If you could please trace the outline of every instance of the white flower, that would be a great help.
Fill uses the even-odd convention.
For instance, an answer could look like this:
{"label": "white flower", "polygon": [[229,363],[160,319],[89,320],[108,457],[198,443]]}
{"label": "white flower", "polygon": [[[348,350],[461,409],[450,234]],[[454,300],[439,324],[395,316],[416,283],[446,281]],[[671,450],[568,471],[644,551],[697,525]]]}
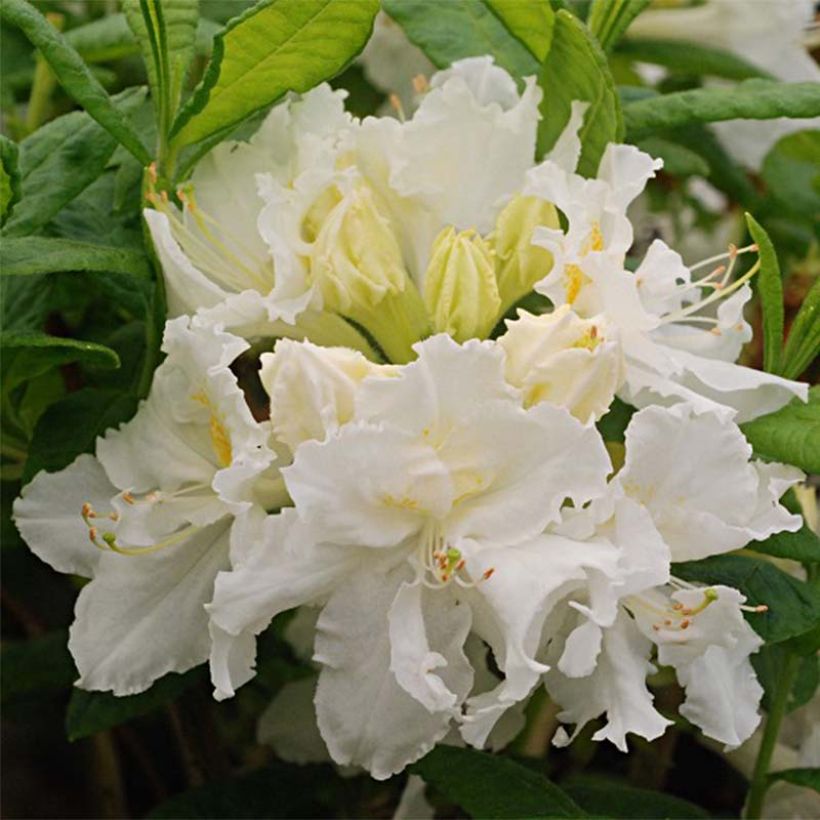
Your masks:
{"label": "white flower", "polygon": [[324,605],[318,620],[314,659],[322,666],[316,698],[318,724],[332,757],[339,763],[363,765],[376,777],[385,778],[419,757],[446,734],[472,687],[473,672],[461,648],[471,628],[490,643],[506,680],[470,703],[475,736],[485,737],[503,712],[528,694],[543,669],[534,659],[540,628],[554,598],[583,583],[587,572],[570,552],[555,560],[538,538],[547,523],[557,520],[566,497],[581,505],[602,492],[610,463],[599,437],[560,408],[544,403],[525,411],[503,377],[503,354],[490,342],[460,345],[442,335],[417,345],[418,360],[392,375],[367,377],[356,390],[354,417],[322,439],[303,441],[283,475],[296,508],[266,519],[267,534],[239,568],[219,577],[211,611],[215,624],[232,635],[263,629],[277,612],[305,603]]}
{"label": "white flower", "polygon": [[[531,171],[524,192],[552,201],[568,218],[567,232],[544,227],[536,229],[534,242],[548,250],[556,261],[550,273],[535,287],[557,305],[568,304],[583,318],[602,316],[618,330],[625,359],[625,383],[620,393],[626,401],[639,407],[685,401],[700,409],[720,411],[742,422],[777,410],[796,395],[806,401],[808,386],[732,363],[752,334],[741,312],[751,293],[746,284],[755,268],[734,281],[730,280],[740,252],[735,249],[702,265],[728,257],[729,263],[695,282],[678,254],[656,239],[634,275],[624,269],[625,254],[632,242],[632,228],[626,216],[627,205],[639,194],[658,166],[650,157],[631,146],[608,145],[595,180],[584,179],[549,160]],[[718,302],[716,317],[707,314]]]}
{"label": "white flower", "polygon": [[[800,479],[800,472],[780,465],[749,462],[751,450],[732,422],[711,414],[696,415],[690,408],[647,408],[634,416],[626,432],[626,464],[610,484],[610,498],[595,500],[587,510],[567,512],[555,531],[575,540],[578,554],[604,539],[617,554],[617,568],[600,584],[573,591],[568,608],[556,608],[557,619],[544,659],[550,666],[544,684],[563,709],[558,718],[581,729],[585,723],[605,711],[608,723],[592,737],[609,740],[626,751],[626,733],[633,732],[650,740],[660,735],[668,722],[657,713],[644,680],[653,669],[648,659],[655,644],[659,663],[674,667],[687,698],[680,712],[711,737],[734,747],[749,737],[759,721],[757,706],[762,693],[748,658],[763,643],[742,617],[745,600],[738,591],[722,586],[699,588],[670,576],[670,563],[730,551],[771,533],[800,528],[800,518],[789,514],[777,501],[790,484]],[[559,745],[569,741],[565,732],[557,737]]]}
{"label": "white flower", "polygon": [[608,411],[623,378],[622,355],[616,332],[610,336],[605,322],[582,319],[565,304],[552,313],[536,316],[520,309],[517,320],[507,322],[507,332],[498,339],[498,343],[505,353],[505,372],[508,382],[522,390],[525,407],[544,401],[564,407],[582,422],[598,419]]}
{"label": "white flower", "polygon": [[[811,54],[805,34],[814,19],[814,6],[811,0],[755,0],[752,14],[746,0],[707,0],[701,5],[676,9],[650,9],[639,15],[630,27],[629,36],[685,40],[727,50],[773,75],[777,79],[789,82],[820,82],[820,69]],[[736,120],[714,124],[719,136],[734,156],[753,169],[759,168],[763,157],[778,139],[791,132],[820,126],[820,118],[808,119],[781,118],[776,120],[758,121]]]}
{"label": "white flower", "polygon": [[14,520],[33,552],[56,569],[93,578],[79,593],[69,646],[80,674],[79,687],[110,690],[121,696],[141,691],[168,671],[182,672],[208,658],[211,644],[204,605],[210,600],[216,573],[230,566],[229,553],[243,547],[233,543],[232,521],[250,514],[257,505],[278,507],[286,498],[267,446],[268,428],[253,419],[228,364],[248,346],[236,337],[180,318],[167,324],[163,349],[169,355],[155,373],[152,390],[132,420],[97,440],[96,457],[84,455],[58,474],[39,473],[14,504]]}

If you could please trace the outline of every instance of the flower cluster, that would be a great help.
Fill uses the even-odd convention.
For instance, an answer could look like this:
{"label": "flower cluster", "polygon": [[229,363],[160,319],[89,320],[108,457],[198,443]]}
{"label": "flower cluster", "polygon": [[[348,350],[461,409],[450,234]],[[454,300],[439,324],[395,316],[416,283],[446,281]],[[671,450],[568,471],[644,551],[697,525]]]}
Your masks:
{"label": "flower cluster", "polygon": [[[626,265],[634,235],[625,211],[660,165],[630,145],[608,145],[594,180],[576,174],[585,104],[573,103],[571,121],[547,158],[534,162],[540,91],[531,80],[521,88],[488,58],[472,58],[417,84],[420,100],[412,119],[354,118],[344,111],[344,94],[323,86],[274,108],[250,142],[218,145],[174,197],[154,192],[146,217],[162,264],[171,314],[151,392],[131,421],[97,439],[95,456],[83,455],[59,474],[39,473],[15,505],[16,524],[35,553],[60,571],[92,578],[80,593],[70,640],[82,687],[125,695],[208,660],[217,698],[229,697],[254,675],[256,637],[281,611],[311,607],[316,719],[334,761],[364,767],[379,779],[399,771],[447,736],[483,747],[541,683],[561,708],[559,719],[577,733],[588,721],[605,716],[595,736],[625,749],[627,733],[655,739],[670,722],[656,710],[645,679],[659,666],[672,667],[687,695],[680,713],[724,745],[737,746],[754,731],[761,692],[748,658],[761,644],[742,612],[764,606],[725,586],[695,586],[673,575],[672,564],[716,555],[801,524],[778,500],[803,475],[792,467],[755,461],[737,424],[806,396],[806,386],[734,364],[751,331],[742,314],[755,266],[735,277],[751,248],[737,249],[688,269],[673,250],[656,240],[633,272]],[[596,425],[617,397],[636,408],[622,443],[605,442]],[[268,406],[251,405],[231,366],[261,349],[259,376]],[[506,319],[524,297],[533,308]]]}

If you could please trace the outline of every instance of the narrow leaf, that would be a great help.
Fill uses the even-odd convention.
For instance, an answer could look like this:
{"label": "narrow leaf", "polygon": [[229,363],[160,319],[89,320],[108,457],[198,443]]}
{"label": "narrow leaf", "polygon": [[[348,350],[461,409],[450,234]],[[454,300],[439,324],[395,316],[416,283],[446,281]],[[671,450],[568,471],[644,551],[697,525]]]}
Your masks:
{"label": "narrow leaf", "polygon": [[773,772],[769,773],[769,782],[784,781],[794,785],[801,786],[812,789],[817,792],[820,792],[820,768],[798,768]]}
{"label": "narrow leaf", "polygon": [[0,276],[27,275],[67,271],[104,272],[130,274],[142,277],[150,277],[150,269],[145,255],[137,251],[57,238],[36,236],[20,238],[7,238],[0,245]]}
{"label": "narrow leaf", "polygon": [[409,40],[421,49],[438,68],[446,68],[454,61],[472,56],[491,55],[497,64],[516,78],[536,75],[539,61],[522,41],[513,36],[505,24],[491,9],[491,5],[483,0],[446,1],[437,5],[434,14],[430,14],[430,3],[426,0],[383,0],[384,9],[403,29]]}
{"label": "narrow leaf", "polygon": [[71,29],[64,34],[66,40],[87,63],[106,62],[137,54],[140,48],[123,13],[106,15],[90,22]]}
{"label": "narrow leaf", "polygon": [[810,388],[808,404],[796,399],[776,412],[742,424],[741,429],[757,455],[767,459],[796,465],[808,473],[820,473],[820,385]]}
{"label": "narrow leaf", "polygon": [[552,148],[569,120],[572,100],[582,100],[590,103],[579,133],[583,147],[577,171],[586,176],[594,176],[607,143],[621,141],[623,130],[619,99],[603,52],[583,24],[572,14],[564,10],[557,12],[552,46],[539,74],[539,83],[544,93],[541,108],[542,117],[538,134],[538,155],[542,156]]}
{"label": "narrow leaf", "polygon": [[665,173],[681,177],[692,176],[708,176],[710,172],[709,164],[697,153],[684,145],[659,137],[649,137],[638,142],[637,147],[654,157],[663,159],[664,164],[663,169]]}
{"label": "narrow leaf", "polygon": [[508,759],[471,749],[440,745],[410,769],[473,817],[488,818],[534,818],[581,817],[586,815],[567,794],[540,774]]}
{"label": "narrow leaf", "polygon": [[52,336],[32,331],[5,331],[0,334],[0,347],[5,351],[13,349],[23,349],[38,352],[54,361],[52,366],[70,361],[82,360],[88,364],[106,368],[119,368],[119,358],[115,352],[106,346],[96,343],[70,338]]}
{"label": "narrow leaf", "polygon": [[10,214],[12,209],[20,197],[20,176],[18,164],[19,150],[17,144],[0,134],[0,226],[5,223]]}
{"label": "narrow leaf", "polygon": [[531,0],[523,4],[518,0],[484,0],[486,5],[512,35],[524,45],[538,62],[542,62],[550,49],[555,21],[555,13],[547,0]]}
{"label": "narrow leaf", "polygon": [[378,5],[376,0],[273,0],[259,5],[234,20],[215,38],[212,60],[201,83],[179,115],[172,130],[175,146],[186,145],[230,128],[255,112],[277,101],[288,91],[303,92],[340,72],[363,48],[370,34]]}
{"label": "narrow leaf", "polygon": [[712,76],[741,81],[754,78],[773,79],[770,74],[730,52],[701,44],[676,40],[630,38],[620,41],[616,50],[617,54],[634,60],[663,66],[671,70],[687,74]]}
{"label": "narrow leaf", "polygon": [[105,90],[76,51],[56,29],[27,0],[4,0],[0,8],[0,16],[7,22],[20,28],[49,64],[66,92],[121,144],[126,148],[145,166],[151,161],[151,157],[122,111],[115,106]]}
{"label": "narrow leaf", "polygon": [[[3,230],[6,236],[22,236],[33,233],[47,223],[68,203],[101,175],[116,147],[116,140],[86,113],[75,111],[54,120],[36,131],[20,143],[21,197]],[[142,91],[129,89],[115,98],[115,103],[128,112],[142,100]]]}
{"label": "narrow leaf", "polygon": [[760,299],[762,314],[764,350],[764,369],[771,373],[779,373],[782,355],[784,323],[783,287],[779,264],[775,250],[766,232],[750,213],[745,213],[746,221],[752,238],[758,247],[760,269],[757,275],[757,288]]}
{"label": "narrow leaf", "polygon": [[628,141],[634,141],[660,130],[677,128],[688,124],[721,121],[736,119],[769,119],[781,117],[808,118],[820,115],[820,83],[781,83],[762,80],[748,80],[730,88],[714,87],[677,92],[634,102],[625,106],[623,113]]}
{"label": "narrow leaf", "polygon": [[605,51],[610,51],[640,12],[649,4],[649,0],[593,0],[587,19],[587,24]]}
{"label": "narrow leaf", "polygon": [[790,328],[783,356],[782,376],[792,379],[799,377],[811,364],[820,353],[820,278],[814,284],[804,300]]}

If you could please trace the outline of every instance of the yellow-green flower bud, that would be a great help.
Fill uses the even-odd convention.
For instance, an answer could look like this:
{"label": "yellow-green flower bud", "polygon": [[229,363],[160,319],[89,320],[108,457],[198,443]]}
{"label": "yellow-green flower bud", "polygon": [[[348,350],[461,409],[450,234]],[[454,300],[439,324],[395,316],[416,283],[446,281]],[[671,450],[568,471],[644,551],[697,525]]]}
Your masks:
{"label": "yellow-green flower bud", "polygon": [[333,196],[324,195],[318,199],[315,208],[308,212],[303,228],[307,238],[315,232],[310,258],[310,276],[321,292],[324,309],[351,319],[370,333],[393,362],[404,362],[413,357],[412,344],[428,333],[428,322],[420,296],[406,269],[399,244],[388,217],[379,210],[374,191],[362,183],[334,202]]}
{"label": "yellow-green flower bud", "polygon": [[539,226],[559,229],[558,213],[552,204],[538,197],[518,195],[507,204],[498,217],[493,235],[499,293],[501,298],[502,312],[506,312],[516,302],[531,291],[534,285],[549,273],[553,264],[552,255],[545,249],[532,244],[533,232]]}
{"label": "yellow-green flower bud", "polygon": [[488,243],[474,230],[467,230],[457,233],[452,226],[441,231],[434,243],[424,283],[424,300],[436,331],[448,333],[460,342],[473,338],[484,338],[489,335],[497,320],[501,303],[496,282],[493,252]]}

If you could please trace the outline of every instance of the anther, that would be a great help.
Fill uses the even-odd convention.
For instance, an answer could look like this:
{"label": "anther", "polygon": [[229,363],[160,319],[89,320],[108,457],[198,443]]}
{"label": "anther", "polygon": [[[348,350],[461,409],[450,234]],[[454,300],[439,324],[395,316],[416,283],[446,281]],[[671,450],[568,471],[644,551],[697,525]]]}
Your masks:
{"label": "anther", "polygon": [[404,122],[406,118],[404,110],[400,99],[398,95],[392,92],[389,96],[389,102],[391,106],[396,112],[400,120]]}
{"label": "anther", "polygon": [[426,93],[429,88],[429,83],[427,77],[421,74],[415,76],[412,80],[413,87],[415,92],[420,95],[421,94]]}
{"label": "anther", "polygon": [[495,571],[495,567],[491,567],[486,570],[485,571],[482,575],[482,580],[487,580],[493,575]]}

